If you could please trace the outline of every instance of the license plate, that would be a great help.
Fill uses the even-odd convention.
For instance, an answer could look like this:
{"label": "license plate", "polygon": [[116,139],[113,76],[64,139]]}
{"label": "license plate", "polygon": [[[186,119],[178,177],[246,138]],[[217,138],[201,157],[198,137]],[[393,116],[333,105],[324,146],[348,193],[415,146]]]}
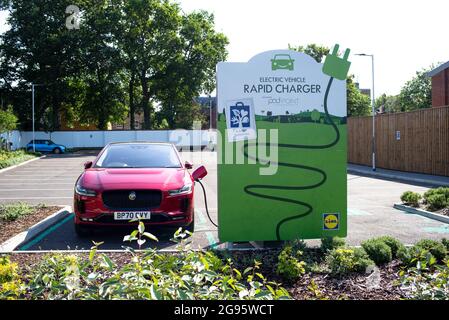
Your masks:
{"label": "license plate", "polygon": [[117,220],[131,220],[135,219],[146,220],[150,220],[151,216],[151,213],[148,211],[144,211],[146,212],[115,212],[114,215],[114,219]]}

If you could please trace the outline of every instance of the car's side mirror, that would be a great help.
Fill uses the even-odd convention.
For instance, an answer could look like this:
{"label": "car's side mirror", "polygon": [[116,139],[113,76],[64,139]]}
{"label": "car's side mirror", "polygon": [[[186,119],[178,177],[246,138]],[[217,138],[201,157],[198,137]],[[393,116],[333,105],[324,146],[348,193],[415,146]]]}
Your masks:
{"label": "car's side mirror", "polygon": [[193,164],[188,161],[185,161],[185,168],[188,169],[192,169],[193,168]]}
{"label": "car's side mirror", "polygon": [[204,178],[208,173],[205,167],[203,166],[199,166],[192,174],[192,176],[195,181],[197,181]]}
{"label": "car's side mirror", "polygon": [[92,161],[88,161],[84,163],[84,168],[87,169],[91,168],[93,164],[93,162]]}

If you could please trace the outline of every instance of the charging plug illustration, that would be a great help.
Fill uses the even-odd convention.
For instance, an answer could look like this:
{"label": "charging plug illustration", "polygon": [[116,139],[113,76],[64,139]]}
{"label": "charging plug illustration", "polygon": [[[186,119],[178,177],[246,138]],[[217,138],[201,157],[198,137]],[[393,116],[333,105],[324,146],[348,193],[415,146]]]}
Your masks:
{"label": "charging plug illustration", "polygon": [[345,80],[349,71],[351,63],[348,59],[350,51],[350,49],[346,49],[343,58],[339,57],[338,54],[339,44],[336,44],[333,49],[332,53],[327,55],[322,70],[325,74],[340,80]]}

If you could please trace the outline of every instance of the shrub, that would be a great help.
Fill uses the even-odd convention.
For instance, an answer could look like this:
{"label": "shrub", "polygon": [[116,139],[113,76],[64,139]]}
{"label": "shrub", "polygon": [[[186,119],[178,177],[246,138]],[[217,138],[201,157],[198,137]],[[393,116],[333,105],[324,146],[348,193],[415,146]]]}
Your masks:
{"label": "shrub", "polygon": [[438,210],[448,206],[449,202],[449,187],[441,187],[437,188],[431,189],[424,193],[424,201],[427,205],[428,203],[428,208],[431,210]]}
{"label": "shrub", "polygon": [[390,247],[392,253],[392,257],[395,258],[397,258],[397,254],[400,249],[404,247],[404,245],[397,239],[393,237],[389,236],[381,236],[383,237],[379,237],[378,239],[383,242]]}
{"label": "shrub", "polygon": [[449,240],[445,238],[444,237],[441,241],[444,246],[445,246],[448,253],[449,253]]}
{"label": "shrub", "polygon": [[293,248],[290,246],[286,246],[281,252],[278,257],[278,262],[276,272],[284,278],[289,281],[295,280],[305,273],[305,261],[299,261],[302,255],[302,252],[298,250],[294,256],[293,253]]}
{"label": "shrub", "polygon": [[443,261],[447,253],[447,250],[444,244],[438,241],[434,240],[427,239],[423,239],[416,243],[415,246],[429,251],[437,260],[439,262]]}
{"label": "shrub", "polygon": [[9,221],[14,221],[23,216],[25,216],[33,212],[33,208],[29,205],[23,202],[19,202],[19,203],[3,205],[0,206],[0,220]]}
{"label": "shrub", "polygon": [[364,249],[370,258],[378,265],[390,262],[392,259],[392,251],[386,243],[380,239],[370,239],[365,241],[361,244]]}
{"label": "shrub", "polygon": [[22,292],[22,283],[19,276],[18,271],[18,264],[10,262],[9,257],[3,256],[5,257],[0,257],[0,300],[5,299],[16,299]]}
{"label": "shrub", "polygon": [[444,195],[440,194],[433,194],[435,195],[430,195],[427,199],[428,208],[432,211],[436,211],[446,207],[448,204],[446,199]]}
{"label": "shrub", "polygon": [[32,159],[36,157],[35,155],[28,153],[27,152],[23,150],[11,151],[0,150],[0,169],[4,168]]}
{"label": "shrub", "polygon": [[324,254],[325,253],[332,250],[337,248],[344,247],[345,245],[345,239],[338,237],[327,237],[321,239],[321,250]]}
{"label": "shrub", "polygon": [[419,205],[419,200],[422,198],[421,195],[412,191],[407,191],[403,193],[400,198],[403,203],[410,205],[414,207],[418,207]]}
{"label": "shrub", "polygon": [[326,261],[333,275],[341,275],[353,272],[365,272],[366,268],[374,263],[369,257],[365,251],[361,248],[338,248],[330,251],[326,257]]}
{"label": "shrub", "polygon": [[[174,239],[179,240],[178,253],[172,254],[163,254],[154,249],[146,249],[142,252],[136,252],[133,248],[125,247],[130,256],[129,261],[123,261],[122,265],[118,266],[105,254],[97,254],[97,247],[101,244],[95,243],[87,259],[81,256],[53,254],[47,256],[31,270],[27,284],[27,292],[23,297],[30,299],[53,299],[61,300],[65,299],[110,300],[136,300],[211,299],[215,300],[240,299],[289,299],[289,293],[277,283],[267,280],[260,272],[260,263],[256,261],[242,272],[235,267],[232,259],[221,259],[211,251],[192,251],[184,242],[186,234],[180,229],[174,234]],[[143,223],[139,222],[138,230],[125,237],[124,241],[138,241],[140,247],[144,242],[144,238],[154,239],[153,235],[145,231]]]}

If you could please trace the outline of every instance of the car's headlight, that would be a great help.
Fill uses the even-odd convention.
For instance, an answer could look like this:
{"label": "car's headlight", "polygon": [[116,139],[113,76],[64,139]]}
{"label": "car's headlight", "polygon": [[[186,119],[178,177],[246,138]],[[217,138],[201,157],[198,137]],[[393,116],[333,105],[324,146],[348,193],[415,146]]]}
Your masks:
{"label": "car's headlight", "polygon": [[169,195],[173,196],[174,195],[178,195],[187,194],[191,192],[192,190],[192,185],[190,184],[188,184],[179,189],[171,190],[168,191]]}
{"label": "car's headlight", "polygon": [[75,188],[75,191],[78,195],[85,196],[93,197],[97,195],[96,191],[87,189],[78,184],[77,184]]}

